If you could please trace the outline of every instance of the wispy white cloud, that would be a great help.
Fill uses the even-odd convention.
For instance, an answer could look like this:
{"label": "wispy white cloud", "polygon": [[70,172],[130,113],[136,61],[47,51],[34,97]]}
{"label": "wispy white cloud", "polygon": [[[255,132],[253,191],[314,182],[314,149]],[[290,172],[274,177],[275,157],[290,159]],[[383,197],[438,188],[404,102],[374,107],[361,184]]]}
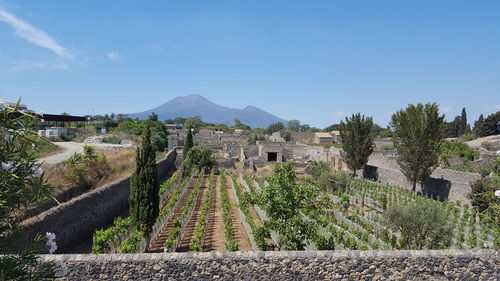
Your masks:
{"label": "wispy white cloud", "polygon": [[14,34],[32,43],[41,47],[49,49],[61,58],[71,60],[73,59],[73,55],[65,48],[60,45],[52,38],[45,32],[34,27],[27,22],[20,18],[8,12],[0,7],[0,21],[5,23],[11,26],[14,30]]}
{"label": "wispy white cloud", "polygon": [[12,67],[6,70],[9,72],[25,71],[32,70],[41,70],[52,71],[63,70],[67,70],[69,69],[69,65],[65,62],[50,63],[46,63],[40,62],[42,63],[22,63],[18,65]]}
{"label": "wispy white cloud", "polygon": [[347,116],[347,113],[345,112],[337,112],[334,114],[338,117],[342,117],[340,118]]}
{"label": "wispy white cloud", "polygon": [[113,52],[109,52],[107,55],[110,60],[114,62],[120,62],[122,59],[122,57],[120,53],[119,52],[111,51]]}
{"label": "wispy white cloud", "polygon": [[451,107],[443,106],[444,107],[440,107],[439,110],[441,114],[447,114],[451,112],[452,110],[452,108]]}

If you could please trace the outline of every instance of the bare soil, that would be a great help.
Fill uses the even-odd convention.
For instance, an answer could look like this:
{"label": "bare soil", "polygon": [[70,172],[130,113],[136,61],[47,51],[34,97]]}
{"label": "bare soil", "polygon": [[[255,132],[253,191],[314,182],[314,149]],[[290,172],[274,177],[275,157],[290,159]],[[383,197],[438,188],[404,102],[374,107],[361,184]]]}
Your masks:
{"label": "bare soil", "polygon": [[220,177],[216,176],[214,179],[214,184],[215,184],[211,200],[211,206],[209,211],[204,240],[203,251],[225,251],[224,242],[224,228],[222,216],[222,209],[220,191]]}
{"label": "bare soil", "polygon": [[186,252],[190,251],[190,245],[197,227],[202,204],[204,196],[207,190],[207,180],[208,179],[204,178],[203,183],[199,191],[190,216],[186,225],[182,233],[180,242],[176,251],[179,252]]}
{"label": "bare soil", "polygon": [[[239,251],[251,251],[252,249],[251,244],[249,240],[246,232],[240,219],[239,213],[237,209],[238,208],[235,197],[235,192],[228,190],[228,197],[230,202],[232,206],[231,211],[232,222],[233,228],[233,239],[237,242]],[[226,185],[228,189],[232,189],[233,185],[229,176],[226,179]]]}

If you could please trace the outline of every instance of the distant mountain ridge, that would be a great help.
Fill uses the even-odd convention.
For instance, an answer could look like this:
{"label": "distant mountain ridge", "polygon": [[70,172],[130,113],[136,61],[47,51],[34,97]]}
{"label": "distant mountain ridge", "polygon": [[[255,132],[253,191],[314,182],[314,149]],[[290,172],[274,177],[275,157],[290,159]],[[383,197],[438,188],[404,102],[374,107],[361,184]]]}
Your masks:
{"label": "distant mountain ridge", "polygon": [[190,95],[175,98],[157,107],[143,112],[128,114],[129,117],[133,118],[146,119],[151,113],[155,112],[158,116],[160,120],[172,119],[178,117],[186,117],[200,116],[203,122],[218,124],[225,124],[229,126],[234,125],[234,119],[238,119],[243,123],[255,128],[267,128],[271,123],[282,122],[286,125],[287,121],[254,106],[248,106],[243,109],[239,109],[231,108],[215,104],[201,95]]}

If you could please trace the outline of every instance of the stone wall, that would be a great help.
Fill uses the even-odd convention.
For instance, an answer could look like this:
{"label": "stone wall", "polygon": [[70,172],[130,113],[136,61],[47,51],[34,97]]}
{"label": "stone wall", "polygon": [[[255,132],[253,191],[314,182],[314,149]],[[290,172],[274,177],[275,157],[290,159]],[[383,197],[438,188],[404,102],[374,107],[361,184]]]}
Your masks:
{"label": "stone wall", "polygon": [[500,255],[499,251],[489,250],[465,251],[447,250],[423,251],[316,251],[240,252],[172,253],[146,254],[84,255],[46,255],[41,257],[42,261],[51,261],[67,267],[67,274],[58,280],[225,280],[496,280],[499,273]]}
{"label": "stone wall", "polygon": [[[470,203],[468,195],[471,191],[470,182],[478,179],[482,176],[476,173],[461,172],[449,169],[436,168],[428,181],[421,185],[417,185],[417,191],[428,196],[433,197],[439,196],[442,199],[446,199],[455,201],[459,200],[466,203]],[[362,173],[366,177],[374,179],[381,182],[399,186],[410,189],[412,188],[411,183],[407,182],[405,177],[401,171],[397,162],[397,156],[394,156],[394,152],[384,151],[375,151],[370,157],[367,165]]]}
{"label": "stone wall", "polygon": [[313,132],[291,132],[291,133],[290,137],[292,141],[303,143],[314,143],[315,135],[315,133]]}
{"label": "stone wall", "polygon": [[[64,252],[72,250],[79,243],[86,241],[91,237],[95,230],[109,225],[118,216],[127,214],[129,205],[128,201],[130,189],[130,176],[129,176],[98,188],[39,214],[22,222],[22,229],[20,237],[23,241],[30,241],[38,233],[52,232],[56,234],[58,247],[58,252]],[[158,161],[157,164],[160,182],[165,180],[172,172],[175,168],[174,164],[177,154],[175,150],[168,153],[163,160]]]}

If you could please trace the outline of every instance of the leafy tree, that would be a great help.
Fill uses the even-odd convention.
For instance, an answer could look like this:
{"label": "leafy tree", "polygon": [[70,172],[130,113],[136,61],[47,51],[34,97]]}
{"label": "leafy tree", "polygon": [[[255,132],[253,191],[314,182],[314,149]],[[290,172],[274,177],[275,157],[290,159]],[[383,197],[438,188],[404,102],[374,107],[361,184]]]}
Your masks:
{"label": "leafy tree", "polygon": [[456,155],[463,159],[464,164],[479,158],[479,153],[477,150],[473,149],[466,144],[461,142],[442,141],[439,148],[440,156],[446,161],[448,157]]}
{"label": "leafy tree", "polygon": [[482,135],[480,136],[485,136],[494,135],[500,133],[497,129],[500,125],[500,111],[497,112],[492,114],[491,114],[485,119],[481,129]]}
{"label": "leafy tree", "polygon": [[186,137],[184,146],[183,151],[183,155],[186,156],[187,156],[189,151],[194,145],[193,140],[192,129],[190,128],[188,128],[187,136]]}
{"label": "leafy tree", "polygon": [[151,121],[158,121],[158,114],[157,114],[154,112],[152,112],[148,117],[148,119],[146,120]]}
{"label": "leafy tree", "polygon": [[283,139],[286,141],[291,141],[291,130],[287,129],[285,130],[283,130],[281,134]]}
{"label": "leafy tree", "polygon": [[191,170],[192,168],[196,168],[200,171],[202,170],[209,171],[214,164],[215,160],[212,150],[208,148],[202,147],[194,147],[189,150],[184,163],[186,170]]}
{"label": "leafy tree", "polygon": [[370,133],[373,126],[373,122],[371,117],[365,117],[358,113],[351,116],[351,118],[346,117],[345,124],[342,120],[340,130],[341,140],[343,149],[341,154],[350,170],[353,172],[353,178],[356,174],[356,170],[363,168],[374,149],[373,135]]}
{"label": "leafy tree", "polygon": [[275,132],[281,131],[285,129],[284,124],[281,122],[276,122],[278,123],[274,123],[268,126],[267,131],[268,134],[270,135]]}
{"label": "leafy tree", "polygon": [[444,115],[439,116],[439,109],[438,105],[429,103],[424,105],[420,103],[416,105],[409,105],[405,110],[401,110],[392,115],[392,119],[390,125],[394,133],[393,140],[394,146],[399,155],[398,162],[403,173],[409,182],[413,183],[413,190],[415,193],[417,181],[421,183],[429,178],[435,166],[437,166],[439,158],[439,147],[443,137],[443,125]]}
{"label": "leafy tree", "polygon": [[265,207],[269,220],[265,222],[265,226],[278,232],[279,236],[278,242],[280,249],[287,250],[303,250],[305,246],[304,241],[311,239],[316,231],[316,224],[303,220],[302,213],[306,214],[312,210],[317,210],[316,199],[319,195],[320,191],[315,185],[302,183],[298,182],[294,171],[292,161],[274,166],[274,175],[269,180],[269,186],[264,187],[261,194],[262,203]]}
{"label": "leafy tree", "polygon": [[236,129],[246,130],[250,130],[251,128],[251,127],[247,125],[242,123],[239,119],[235,119],[234,121],[235,123],[233,127]]}
{"label": "leafy tree", "polygon": [[165,123],[158,121],[158,115],[154,113],[152,113],[148,118],[148,120],[146,120],[146,124],[148,125],[150,129],[151,139],[152,144],[156,152],[157,151],[164,151],[164,149],[168,147],[168,136],[167,129]]}
{"label": "leafy tree", "polygon": [[333,124],[329,126],[324,129],[325,132],[335,131],[339,131],[341,128],[341,124]]}
{"label": "leafy tree", "polygon": [[299,131],[301,127],[301,124],[299,120],[289,120],[288,123],[288,129],[294,131]]}
{"label": "leafy tree", "polygon": [[151,142],[151,136],[149,126],[146,124],[142,145],[141,147],[137,149],[136,164],[136,169],[131,179],[131,188],[129,200],[130,206],[130,215],[132,218],[133,223],[138,231],[148,233],[150,232],[159,213],[159,186],[157,180],[157,172],[155,151]]}
{"label": "leafy tree", "polygon": [[417,200],[403,203],[391,204],[384,214],[390,226],[395,230],[400,231],[403,241],[402,248],[413,249],[415,248],[420,249],[424,247],[430,249],[443,249],[448,247],[452,233],[453,228],[448,214],[446,210],[440,206],[438,202]]}
{"label": "leafy tree", "polygon": [[306,132],[310,130],[311,129],[310,125],[306,124],[302,124],[300,128],[301,133],[302,132]]}
{"label": "leafy tree", "polygon": [[196,116],[185,119],[185,121],[183,127],[185,129],[191,128],[195,128],[199,127],[202,123],[201,118],[200,116]]}
{"label": "leafy tree", "polygon": [[484,136],[483,130],[484,118],[483,114],[481,114],[478,119],[474,124],[474,128],[473,130],[475,135],[479,137],[480,137]]}

